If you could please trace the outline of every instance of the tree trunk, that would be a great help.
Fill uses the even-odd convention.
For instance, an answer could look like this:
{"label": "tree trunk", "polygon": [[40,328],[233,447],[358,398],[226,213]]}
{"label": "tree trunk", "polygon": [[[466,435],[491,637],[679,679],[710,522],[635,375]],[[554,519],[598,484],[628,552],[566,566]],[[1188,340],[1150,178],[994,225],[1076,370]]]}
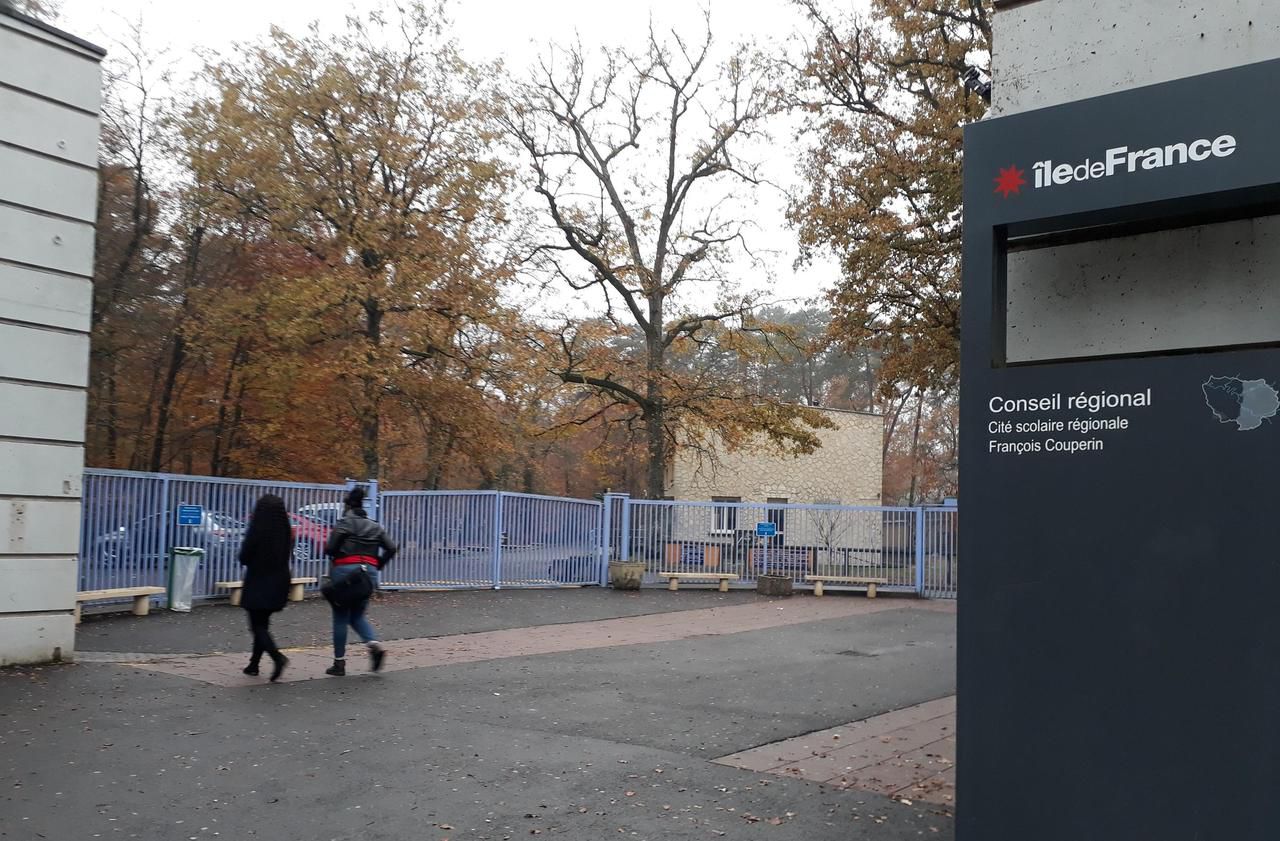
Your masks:
{"label": "tree trunk", "polygon": [[646,332],[646,400],[643,409],[646,440],[646,481],[645,496],[650,499],[661,499],[665,494],[665,484],[667,452],[665,433],[666,410],[662,379],[665,373],[664,318],[664,300],[661,292],[655,291],[649,297],[649,327]]}
{"label": "tree trunk", "polygon": [[152,379],[145,396],[145,410],[140,414],[133,437],[133,446],[130,456],[128,470],[143,470],[146,465],[145,436],[152,423],[153,412],[162,371],[161,366],[157,365],[152,367]]}
{"label": "tree trunk", "polygon": [[164,379],[160,399],[157,405],[157,418],[149,465],[150,472],[162,472],[164,447],[167,435],[167,430],[177,378],[185,361],[185,342],[180,326],[173,337],[168,366]]}
{"label": "tree trunk", "polygon": [[220,469],[220,475],[225,476],[231,475],[232,454],[237,449],[243,416],[243,404],[247,388],[246,381],[242,377],[235,400],[233,413],[227,436],[227,443],[221,458]]}
{"label": "tree trunk", "polygon": [[906,403],[909,399],[911,393],[909,390],[895,405],[890,415],[889,423],[885,430],[884,438],[882,448],[882,457],[887,457],[893,436],[902,411],[905,407]]}
{"label": "tree trunk", "polygon": [[108,362],[106,377],[106,452],[107,464],[112,467],[117,467],[118,435],[119,418],[117,400],[116,362],[113,356]]}
{"label": "tree trunk", "polygon": [[184,291],[171,349],[169,363],[157,409],[156,433],[152,443],[150,466],[151,472],[161,472],[164,449],[176,383],[186,359],[185,352],[186,348],[184,335],[186,314],[188,303],[188,292],[194,283],[204,228],[196,227],[193,231],[187,267]]}
{"label": "tree trunk", "polygon": [[645,414],[647,457],[647,465],[645,494],[647,499],[661,499],[665,494],[666,445],[664,427],[659,409],[655,408]]}
{"label": "tree trunk", "polygon": [[914,507],[917,489],[918,459],[918,448],[924,392],[920,390],[917,400],[917,408],[913,434],[911,454],[911,478],[908,503],[908,507]]}
{"label": "tree trunk", "polygon": [[364,404],[361,413],[361,448],[366,480],[378,480],[381,470],[380,447],[380,386],[375,372],[382,335],[382,320],[384,313],[377,298],[368,298],[364,304],[366,319],[366,339],[369,344],[367,356],[369,370],[362,378]]}
{"label": "tree trunk", "polygon": [[220,399],[218,413],[214,431],[210,461],[210,470],[212,476],[219,476],[222,462],[222,455],[224,451],[224,440],[230,400],[236,372],[240,366],[244,343],[244,339],[239,339],[228,362],[228,366]]}
{"label": "tree trunk", "polygon": [[[104,283],[106,290],[103,295],[94,297],[91,314],[91,330],[96,331],[104,317],[116,309],[123,287],[125,278],[131,270],[134,259],[141,250],[143,242],[151,227],[151,216],[147,209],[147,186],[140,158],[133,169],[133,199],[130,211],[131,220],[130,237],[120,258]],[[102,195],[106,188],[106,180],[103,179],[99,191],[99,206],[102,202]],[[98,242],[100,248],[103,240],[99,237]]]}
{"label": "tree trunk", "polygon": [[455,447],[457,436],[456,432],[451,431],[446,438],[445,443],[433,465],[429,485],[429,490],[439,490],[445,467]]}

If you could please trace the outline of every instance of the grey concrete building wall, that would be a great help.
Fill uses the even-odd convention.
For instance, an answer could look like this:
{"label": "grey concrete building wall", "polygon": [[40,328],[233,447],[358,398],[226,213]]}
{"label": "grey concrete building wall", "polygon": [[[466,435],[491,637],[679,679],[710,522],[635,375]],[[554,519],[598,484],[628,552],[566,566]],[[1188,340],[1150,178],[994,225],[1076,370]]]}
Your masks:
{"label": "grey concrete building wall", "polygon": [[1280,216],[1269,216],[1064,245],[1008,254],[1007,360],[1020,362],[1262,343],[1280,339]]}
{"label": "grey concrete building wall", "polygon": [[[1011,253],[1007,265],[1008,312],[1006,342],[1009,361],[1016,362],[1266,342],[1280,337],[1280,273],[1263,268],[1275,265],[1280,221],[1270,218]],[[1002,116],[1280,57],[1280,18],[1274,0],[1030,0],[996,3],[993,33],[991,116]],[[1131,142],[1117,136],[1115,146]]]}
{"label": "grey concrete building wall", "polygon": [[22,16],[0,13],[0,234],[0,579],[11,585],[0,588],[0,665],[72,657],[74,650],[73,608],[76,588],[91,313],[102,50]]}
{"label": "grey concrete building wall", "polygon": [[1280,57],[1280,21],[1275,0],[1004,0],[997,0],[993,27],[992,116],[1001,116]]}

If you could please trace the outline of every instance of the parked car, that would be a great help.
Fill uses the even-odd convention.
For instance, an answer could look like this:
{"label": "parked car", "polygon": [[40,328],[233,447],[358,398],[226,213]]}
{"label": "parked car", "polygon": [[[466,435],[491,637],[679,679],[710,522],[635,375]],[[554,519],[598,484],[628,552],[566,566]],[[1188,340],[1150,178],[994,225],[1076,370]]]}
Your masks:
{"label": "parked car", "polygon": [[153,514],[101,534],[95,539],[92,548],[93,555],[105,563],[164,566],[171,546],[191,546],[205,549],[206,553],[237,546],[244,536],[246,524],[228,515],[207,510],[202,513],[200,525],[181,525],[171,522],[166,536],[162,514]]}
{"label": "parked car", "polygon": [[333,502],[335,503],[320,503],[301,506],[297,511],[297,516],[318,525],[328,528],[332,528],[340,518],[343,512],[343,503]]}
{"label": "parked car", "polygon": [[331,526],[305,516],[300,512],[289,515],[295,541],[294,548],[294,558],[296,562],[301,563],[324,559],[324,549],[331,531]]}

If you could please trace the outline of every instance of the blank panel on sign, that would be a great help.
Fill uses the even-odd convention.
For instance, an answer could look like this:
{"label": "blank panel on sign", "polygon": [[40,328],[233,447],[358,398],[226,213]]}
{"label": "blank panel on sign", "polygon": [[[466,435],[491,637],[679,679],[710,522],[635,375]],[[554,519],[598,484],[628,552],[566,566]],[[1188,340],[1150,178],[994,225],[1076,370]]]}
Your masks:
{"label": "blank panel on sign", "polygon": [[1269,216],[1041,247],[1009,245],[1006,264],[1006,361],[1016,363],[1262,344],[1280,341],[1280,216]]}

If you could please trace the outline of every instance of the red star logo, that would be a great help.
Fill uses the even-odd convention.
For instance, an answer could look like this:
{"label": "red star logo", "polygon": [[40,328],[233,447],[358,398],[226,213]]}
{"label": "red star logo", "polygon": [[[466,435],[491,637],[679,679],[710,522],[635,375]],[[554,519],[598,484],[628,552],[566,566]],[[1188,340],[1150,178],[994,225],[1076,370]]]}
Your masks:
{"label": "red star logo", "polygon": [[1015,166],[1000,169],[998,177],[994,179],[996,186],[994,192],[1001,193],[1004,198],[1008,198],[1010,194],[1019,194],[1021,187],[1027,183],[1024,176],[1025,172]]}

